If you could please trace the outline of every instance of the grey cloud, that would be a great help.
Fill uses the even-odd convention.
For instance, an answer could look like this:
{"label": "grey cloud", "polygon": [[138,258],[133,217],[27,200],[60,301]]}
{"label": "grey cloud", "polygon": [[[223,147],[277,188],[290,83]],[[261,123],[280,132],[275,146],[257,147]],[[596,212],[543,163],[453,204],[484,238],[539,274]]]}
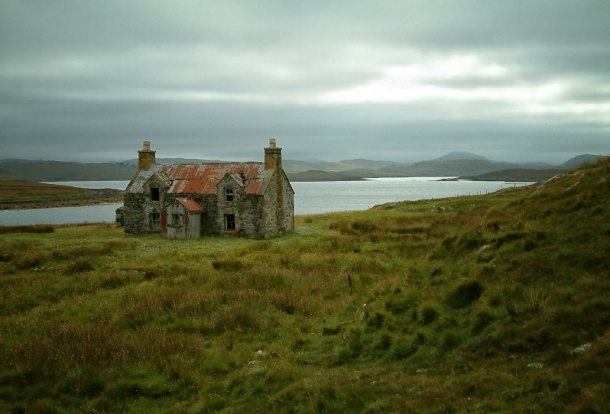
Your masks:
{"label": "grey cloud", "polygon": [[[194,156],[208,158],[257,159],[266,136],[277,135],[289,158],[337,158],[360,157],[415,160],[458,149],[483,152],[498,159],[530,156],[555,158],[587,152],[610,152],[607,136],[610,119],[598,115],[608,94],[610,55],[609,1],[496,1],[458,0],[295,2],[264,0],[260,2],[190,1],[21,1],[8,0],[0,4],[0,139],[4,157],[75,159],[130,159],[143,138],[150,138],[165,156]],[[508,69],[502,76],[491,77],[465,73],[443,78],[431,72],[420,80],[430,85],[466,93],[485,88],[531,88],[553,82],[566,86],[556,107],[583,103],[596,110],[582,114],[528,113],[527,103],[472,99],[467,101],[428,97],[405,103],[327,103],[319,98],[325,94],[370,84],[384,78],[388,67],[405,67],[466,54]]]}

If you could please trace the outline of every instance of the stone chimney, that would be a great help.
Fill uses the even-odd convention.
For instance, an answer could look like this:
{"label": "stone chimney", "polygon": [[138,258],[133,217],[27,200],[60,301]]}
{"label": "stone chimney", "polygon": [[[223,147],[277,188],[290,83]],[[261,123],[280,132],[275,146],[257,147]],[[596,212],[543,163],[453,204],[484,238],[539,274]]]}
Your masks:
{"label": "stone chimney", "polygon": [[155,151],[150,150],[150,141],[144,141],[142,150],[138,150],[138,169],[142,171],[148,170],[151,165],[156,163]]}
{"label": "stone chimney", "polygon": [[276,142],[275,138],[269,138],[269,146],[265,150],[265,159],[264,157],[265,165],[265,169],[274,169],[281,170],[282,168],[281,148],[276,147]]}

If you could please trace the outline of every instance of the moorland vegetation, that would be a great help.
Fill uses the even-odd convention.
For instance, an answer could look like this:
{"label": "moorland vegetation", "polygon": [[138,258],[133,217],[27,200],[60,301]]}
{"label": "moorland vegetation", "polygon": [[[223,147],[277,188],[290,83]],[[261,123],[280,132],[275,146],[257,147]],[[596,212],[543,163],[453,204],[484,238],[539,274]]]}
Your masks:
{"label": "moorland vegetation", "polygon": [[534,186],[504,190],[490,195],[387,204],[366,211],[298,217],[295,233],[272,239],[210,238],[193,241],[167,240],[155,237],[127,237],[112,225],[46,227],[38,232],[23,232],[23,228],[7,229],[0,237],[0,412],[251,413],[357,412],[362,413],[558,412],[593,413],[610,412],[610,178],[610,162],[603,161]]}
{"label": "moorland vegetation", "polygon": [[87,205],[122,201],[122,191],[113,189],[90,189],[24,180],[6,180],[0,179],[0,209],[9,209],[40,208]]}

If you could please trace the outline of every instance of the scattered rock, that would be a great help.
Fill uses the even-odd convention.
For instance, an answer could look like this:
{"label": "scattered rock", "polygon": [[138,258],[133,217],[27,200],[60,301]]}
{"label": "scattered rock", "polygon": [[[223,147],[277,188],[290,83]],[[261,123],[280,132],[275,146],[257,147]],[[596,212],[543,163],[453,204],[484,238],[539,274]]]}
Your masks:
{"label": "scattered rock", "polygon": [[483,252],[491,247],[491,245],[487,244],[483,245],[477,252],[477,254],[479,254]]}
{"label": "scattered rock", "polygon": [[263,358],[267,356],[267,352],[264,351],[259,349],[256,353],[256,356],[259,358]]}
{"label": "scattered rock", "polygon": [[526,365],[528,366],[526,367],[534,369],[540,369],[544,367],[544,364],[540,363],[530,363]]}
{"label": "scattered rock", "polygon": [[570,353],[573,354],[583,354],[591,349],[592,345],[592,343],[585,343],[573,349]]}
{"label": "scattered rock", "polygon": [[259,362],[261,361],[256,360],[252,360],[248,362],[248,365],[251,366],[255,366],[261,363]]}

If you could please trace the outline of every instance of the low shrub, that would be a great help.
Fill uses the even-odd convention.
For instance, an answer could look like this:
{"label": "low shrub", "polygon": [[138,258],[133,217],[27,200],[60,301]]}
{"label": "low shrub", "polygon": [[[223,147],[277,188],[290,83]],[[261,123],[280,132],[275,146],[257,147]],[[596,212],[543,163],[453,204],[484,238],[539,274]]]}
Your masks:
{"label": "low shrub", "polygon": [[52,233],[56,230],[53,226],[49,225],[32,225],[28,226],[0,226],[0,234],[17,233]]}
{"label": "low shrub", "polygon": [[322,330],[322,335],[326,335],[324,336],[331,335],[335,335],[341,332],[341,326],[328,327],[324,326]]}
{"label": "low shrub", "polygon": [[245,266],[243,262],[238,259],[230,258],[220,258],[212,261],[212,267],[217,270],[232,271],[242,270]]}
{"label": "low shrub", "polygon": [[485,244],[485,240],[483,238],[480,233],[472,233],[461,236],[458,242],[458,248],[461,250],[471,250],[480,247]]}
{"label": "low shrub", "polygon": [[370,315],[368,315],[366,322],[367,327],[375,329],[379,329],[383,326],[385,318],[383,314],[376,312],[374,314]]}
{"label": "low shrub", "polygon": [[387,310],[393,314],[401,314],[405,312],[410,309],[417,303],[418,297],[417,293],[413,292],[405,296],[393,298],[387,301],[385,305],[386,310]]}
{"label": "low shrub", "polygon": [[473,333],[478,334],[482,332],[489,324],[495,320],[495,317],[490,313],[486,311],[482,311],[476,314],[475,319],[472,325],[472,329]]}
{"label": "low shrub", "polygon": [[373,232],[377,229],[377,225],[375,223],[368,221],[356,221],[351,224],[351,228],[355,231],[361,233],[369,233]]}
{"label": "low shrub", "polygon": [[64,273],[70,275],[81,273],[89,272],[94,270],[94,266],[89,259],[79,259],[78,260],[70,264],[64,269]]}
{"label": "low shrub", "polygon": [[418,348],[417,344],[412,340],[404,339],[395,343],[391,350],[391,354],[395,359],[400,360],[405,359],[417,352]]}
{"label": "low shrub", "polygon": [[375,344],[375,348],[376,350],[385,351],[391,348],[392,342],[392,338],[389,334],[385,333],[380,336],[378,340]]}
{"label": "low shrub", "polygon": [[498,248],[504,244],[509,243],[513,241],[519,240],[525,237],[526,233],[525,232],[517,231],[511,231],[513,232],[508,232],[496,238],[495,243]]}
{"label": "low shrub", "polygon": [[463,308],[478,300],[484,290],[482,285],[478,281],[474,280],[474,281],[463,282],[447,296],[447,302],[451,307],[456,309]]}
{"label": "low shrub", "polygon": [[11,261],[17,269],[21,270],[32,269],[38,267],[44,263],[45,257],[38,253],[26,251],[21,254],[13,256]]}
{"label": "low shrub", "polygon": [[453,331],[449,331],[444,333],[441,339],[440,344],[441,350],[448,351],[453,349],[460,345],[461,341],[461,337],[457,333]]}
{"label": "low shrub", "polygon": [[436,321],[439,315],[438,311],[434,308],[430,306],[426,306],[421,310],[420,315],[420,320],[423,325],[426,325]]}

